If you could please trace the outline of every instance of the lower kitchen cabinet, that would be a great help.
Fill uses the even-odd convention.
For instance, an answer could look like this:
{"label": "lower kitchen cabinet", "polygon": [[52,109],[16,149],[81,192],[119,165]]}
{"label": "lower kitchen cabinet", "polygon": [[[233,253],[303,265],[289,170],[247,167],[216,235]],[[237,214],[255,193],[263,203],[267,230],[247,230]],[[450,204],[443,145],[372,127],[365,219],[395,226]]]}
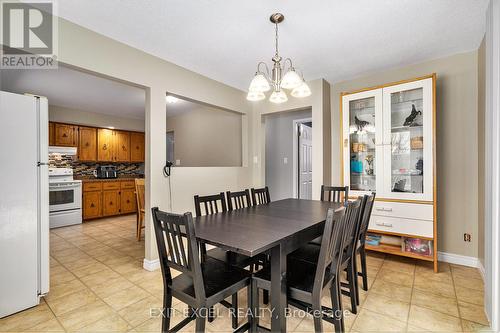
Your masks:
{"label": "lower kitchen cabinet", "polygon": [[103,204],[103,216],[107,216],[116,215],[120,214],[120,191],[118,190],[107,190],[102,192]]}
{"label": "lower kitchen cabinet", "polygon": [[83,219],[89,219],[101,217],[101,206],[102,196],[101,191],[89,191],[83,193]]}
{"label": "lower kitchen cabinet", "polygon": [[120,196],[121,200],[120,207],[121,205],[121,213],[123,214],[136,212],[136,205],[135,190],[131,189],[123,189]]}

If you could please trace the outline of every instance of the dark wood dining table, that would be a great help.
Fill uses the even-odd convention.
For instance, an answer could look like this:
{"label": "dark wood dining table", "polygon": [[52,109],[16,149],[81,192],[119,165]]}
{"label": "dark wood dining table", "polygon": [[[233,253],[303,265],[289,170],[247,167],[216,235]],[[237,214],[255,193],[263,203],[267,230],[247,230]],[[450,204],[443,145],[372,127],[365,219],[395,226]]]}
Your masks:
{"label": "dark wood dining table", "polygon": [[322,234],[327,211],[330,207],[336,209],[343,205],[339,203],[325,202],[315,200],[293,199],[285,199],[265,204],[212,215],[196,217],[194,221],[196,237],[200,241],[234,252],[252,257],[265,252],[270,254],[271,280],[270,303],[273,310],[271,318],[271,332],[286,332],[286,318],[285,313],[287,304],[286,295],[286,259],[288,254]]}

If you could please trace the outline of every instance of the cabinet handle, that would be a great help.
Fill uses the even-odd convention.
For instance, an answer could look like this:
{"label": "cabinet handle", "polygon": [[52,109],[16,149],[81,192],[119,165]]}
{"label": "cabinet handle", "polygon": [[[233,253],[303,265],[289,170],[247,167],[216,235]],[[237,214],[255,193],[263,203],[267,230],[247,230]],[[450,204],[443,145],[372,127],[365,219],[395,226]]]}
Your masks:
{"label": "cabinet handle", "polygon": [[67,134],[65,133],[63,133],[62,137],[66,138],[67,136]]}
{"label": "cabinet handle", "polygon": [[122,150],[126,151],[126,149],[124,145],[122,145]]}
{"label": "cabinet handle", "polygon": [[112,200],[111,202],[110,200],[109,205],[112,206],[113,204]]}
{"label": "cabinet handle", "polygon": [[107,150],[107,146],[108,145],[104,144],[102,149],[105,150]]}
{"label": "cabinet handle", "polygon": [[92,202],[90,206],[91,208],[95,207],[95,206]]}
{"label": "cabinet handle", "polygon": [[125,202],[130,203],[130,201],[128,200]]}
{"label": "cabinet handle", "polygon": [[381,211],[392,212],[392,208],[377,207],[376,209],[377,211]]}
{"label": "cabinet handle", "polygon": [[388,223],[376,223],[377,226],[381,226],[388,227],[392,228],[393,226],[392,224]]}

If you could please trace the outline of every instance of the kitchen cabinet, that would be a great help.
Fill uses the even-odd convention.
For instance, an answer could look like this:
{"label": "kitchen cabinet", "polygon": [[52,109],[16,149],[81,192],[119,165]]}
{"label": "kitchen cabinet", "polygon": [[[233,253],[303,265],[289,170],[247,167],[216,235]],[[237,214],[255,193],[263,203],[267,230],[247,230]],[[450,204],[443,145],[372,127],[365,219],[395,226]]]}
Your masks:
{"label": "kitchen cabinet", "polygon": [[135,190],[131,189],[123,189],[120,194],[121,204],[120,203],[121,213],[123,214],[136,212],[136,203]]}
{"label": "kitchen cabinet", "polygon": [[134,132],[130,132],[130,162],[144,162],[145,158],[145,137],[144,133]]}
{"label": "kitchen cabinet", "polygon": [[115,150],[114,153],[114,161],[119,162],[130,162],[130,132],[124,131],[114,131]]}
{"label": "kitchen cabinet", "polygon": [[51,146],[55,145],[55,124],[53,122],[49,122],[49,146]]}
{"label": "kitchen cabinet", "polygon": [[54,144],[57,146],[64,146],[77,147],[77,134],[78,126],[71,125],[67,124],[55,123],[54,126]]}
{"label": "kitchen cabinet", "polygon": [[78,133],[79,133],[78,158],[81,161],[97,161],[97,128],[85,127],[80,126]]}
{"label": "kitchen cabinet", "polygon": [[98,161],[110,162],[114,161],[114,131],[110,129],[106,129],[99,128],[97,131],[97,157]]}
{"label": "kitchen cabinet", "polygon": [[101,209],[102,194],[100,190],[96,191],[91,191],[83,192],[83,220],[101,217],[102,212]]}
{"label": "kitchen cabinet", "polygon": [[120,190],[103,190],[102,194],[103,202],[103,214],[101,215],[105,216],[118,215],[120,212]]}
{"label": "kitchen cabinet", "polygon": [[[372,89],[365,89],[359,92],[341,94],[342,102],[342,146],[343,181],[344,185],[349,185],[352,198],[375,191],[377,196],[369,226],[370,233],[401,237],[401,246],[366,246],[372,250],[405,256],[434,262],[434,268],[437,269],[437,234],[435,182],[435,74],[421,78],[383,85]],[[432,249],[432,255],[427,251],[422,251],[425,255],[405,249],[405,244],[411,244],[414,240],[414,244],[423,244]]]}

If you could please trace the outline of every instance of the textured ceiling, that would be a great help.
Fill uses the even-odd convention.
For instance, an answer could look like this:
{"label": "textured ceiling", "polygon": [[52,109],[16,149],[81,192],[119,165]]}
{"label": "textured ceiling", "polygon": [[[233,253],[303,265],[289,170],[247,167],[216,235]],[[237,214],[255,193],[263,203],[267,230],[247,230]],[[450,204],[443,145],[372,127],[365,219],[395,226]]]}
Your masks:
{"label": "textured ceiling", "polygon": [[331,82],[352,78],[366,73],[414,63],[476,49],[483,35],[487,0],[313,0],[309,1],[287,0],[224,1],[220,0],[65,0],[59,2],[59,15],[69,20],[117,40],[229,85],[246,90],[258,60],[264,60],[269,63],[274,51],[273,26],[267,19],[272,12],[279,11],[285,15],[285,20],[280,26],[280,49],[283,56],[292,58],[297,68],[301,69],[307,79],[325,78]]}

